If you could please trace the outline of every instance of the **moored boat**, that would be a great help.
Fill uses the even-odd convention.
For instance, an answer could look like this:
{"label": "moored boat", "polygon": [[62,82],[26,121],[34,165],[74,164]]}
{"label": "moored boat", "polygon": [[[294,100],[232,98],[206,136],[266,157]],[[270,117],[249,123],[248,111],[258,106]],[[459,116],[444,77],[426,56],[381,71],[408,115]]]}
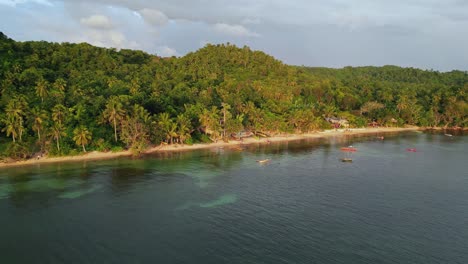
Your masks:
{"label": "moored boat", "polygon": [[342,147],[341,149],[342,151],[351,152],[355,152],[358,150],[356,148],[352,147]]}

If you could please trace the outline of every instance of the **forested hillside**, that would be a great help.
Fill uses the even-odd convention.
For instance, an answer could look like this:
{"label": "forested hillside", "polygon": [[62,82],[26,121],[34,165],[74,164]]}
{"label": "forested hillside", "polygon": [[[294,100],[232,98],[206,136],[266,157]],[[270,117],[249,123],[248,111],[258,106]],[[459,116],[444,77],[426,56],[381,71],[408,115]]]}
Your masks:
{"label": "forested hillside", "polygon": [[352,126],[364,126],[373,119],[382,125],[457,126],[467,127],[468,105],[468,73],[459,71],[444,73],[392,66],[333,69],[289,66],[262,52],[230,45],[210,45],[180,58],[163,58],[140,51],[107,49],[84,44],[33,42],[17,42],[0,33],[0,152],[2,157],[22,158],[40,152],[56,155],[67,155],[89,150],[114,150],[130,148],[138,151],[149,145],[179,143],[205,142],[226,138],[232,133],[244,130],[273,134],[282,132],[299,133],[330,127],[324,117],[347,118]]}

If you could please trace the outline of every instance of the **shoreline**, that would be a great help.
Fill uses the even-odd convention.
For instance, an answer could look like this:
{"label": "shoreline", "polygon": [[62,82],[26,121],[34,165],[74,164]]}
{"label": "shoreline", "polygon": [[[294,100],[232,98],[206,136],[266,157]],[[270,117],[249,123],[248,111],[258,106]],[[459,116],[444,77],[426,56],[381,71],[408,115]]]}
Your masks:
{"label": "shoreline", "polygon": [[[323,138],[340,136],[382,133],[400,132],[421,130],[425,130],[418,127],[402,128],[357,128],[346,131],[344,129],[332,130],[328,130],[317,132],[301,134],[290,134],[265,138],[245,138],[242,142],[238,140],[232,140],[228,142],[221,141],[210,143],[199,143],[191,145],[163,145],[149,148],[141,154],[148,154],[161,152],[184,151],[215,148],[220,147],[237,147],[242,145],[261,144],[266,144],[270,142],[281,142],[317,138]],[[17,167],[21,166],[34,165],[63,162],[86,161],[112,159],[122,157],[130,157],[133,155],[131,151],[125,150],[126,151],[114,152],[100,152],[94,151],[78,156],[46,157],[39,159],[32,159],[10,162],[12,163],[0,163],[0,168]]]}

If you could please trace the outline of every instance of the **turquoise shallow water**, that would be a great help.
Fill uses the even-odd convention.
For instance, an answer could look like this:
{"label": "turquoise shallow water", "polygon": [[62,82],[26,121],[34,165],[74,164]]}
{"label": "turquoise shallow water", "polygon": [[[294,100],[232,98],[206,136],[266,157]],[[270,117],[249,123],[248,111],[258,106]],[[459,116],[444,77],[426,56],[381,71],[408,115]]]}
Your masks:
{"label": "turquoise shallow water", "polygon": [[[169,153],[148,156],[141,159],[126,159],[41,165],[0,170],[0,263],[422,263],[468,263],[468,137],[459,134],[449,137],[439,134],[409,132],[401,134],[388,134],[383,141],[367,136],[313,140],[248,146],[242,152],[216,148],[191,152]],[[340,147],[352,145],[359,150],[355,153],[341,153]],[[338,160],[343,157],[352,157],[354,163],[343,163]],[[270,157],[271,162],[264,165],[254,161]],[[418,152],[407,152],[406,148],[416,148]]]}

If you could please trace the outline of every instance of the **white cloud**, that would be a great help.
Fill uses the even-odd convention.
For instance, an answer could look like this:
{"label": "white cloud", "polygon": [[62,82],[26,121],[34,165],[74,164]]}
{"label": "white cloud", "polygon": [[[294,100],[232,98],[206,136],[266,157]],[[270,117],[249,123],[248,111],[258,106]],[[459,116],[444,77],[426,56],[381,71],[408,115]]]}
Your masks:
{"label": "white cloud", "polygon": [[465,31],[468,26],[468,0],[361,0],[352,2],[343,0],[257,0],[218,0],[214,1],[200,0],[0,0],[0,29],[15,40],[47,40],[61,42],[85,41],[99,46],[122,48],[136,48],[166,56],[181,55],[197,49],[205,43],[224,43],[228,41],[240,46],[247,45],[254,49],[263,50],[289,63],[320,66],[371,65],[396,64],[438,69],[466,69],[468,38]]}
{"label": "white cloud", "polygon": [[248,29],[241,25],[231,25],[223,23],[218,23],[214,25],[214,29],[216,32],[228,35],[239,37],[257,37],[260,35],[256,33],[248,30]]}
{"label": "white cloud", "polygon": [[92,16],[81,18],[80,21],[81,24],[91,28],[98,29],[111,29],[114,27],[111,21],[107,16],[101,15],[92,15]]}
{"label": "white cloud", "polygon": [[34,3],[49,6],[53,6],[52,3],[47,0],[0,0],[0,4],[2,4],[14,7],[15,6],[19,4],[30,3]]}
{"label": "white cloud", "polygon": [[156,50],[156,54],[159,56],[164,57],[179,56],[178,52],[173,48],[171,48],[167,46],[158,46]]}
{"label": "white cloud", "polygon": [[165,14],[158,10],[154,9],[144,8],[139,11],[139,13],[143,18],[145,22],[153,26],[160,26],[164,25],[168,22],[168,18]]}
{"label": "white cloud", "polygon": [[101,30],[90,29],[83,32],[81,37],[79,38],[77,42],[86,42],[96,46],[103,47],[111,47],[119,49],[124,48],[133,49],[137,49],[141,46],[136,42],[127,40],[124,34],[116,30],[109,30],[105,31]]}

